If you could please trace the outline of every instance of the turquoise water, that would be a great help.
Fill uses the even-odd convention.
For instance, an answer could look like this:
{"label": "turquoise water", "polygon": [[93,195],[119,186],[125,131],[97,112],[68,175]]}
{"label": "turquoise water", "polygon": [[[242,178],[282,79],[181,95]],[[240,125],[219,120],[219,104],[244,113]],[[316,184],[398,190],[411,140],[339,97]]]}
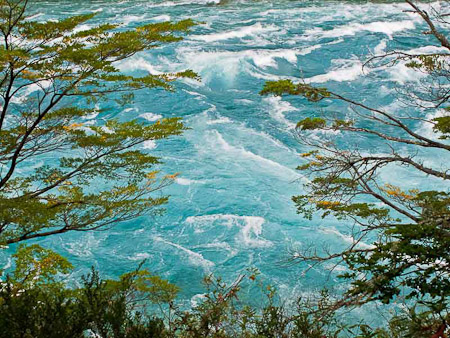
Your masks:
{"label": "turquoise water", "polygon": [[[294,168],[302,162],[299,154],[307,150],[297,142],[293,127],[298,120],[325,108],[346,115],[347,107],[329,102],[313,105],[299,98],[260,97],[258,93],[266,80],[285,78],[300,79],[329,88],[372,105],[401,109],[400,103],[394,100],[395,87],[415,80],[415,75],[402,64],[391,68],[381,67],[362,73],[361,66],[367,55],[397,48],[407,51],[436,49],[426,37],[416,37],[423,27],[419,19],[402,11],[408,7],[402,4],[357,4],[323,1],[230,1],[220,5],[206,1],[106,1],[39,2],[36,20],[59,18],[63,16],[96,11],[99,15],[91,22],[116,22],[130,28],[144,23],[192,18],[201,22],[184,41],[140,54],[118,65],[125,72],[141,74],[192,69],[202,77],[202,81],[180,81],[176,93],[154,92],[137,94],[136,103],[108,115],[123,119],[139,118],[143,122],[171,116],[181,116],[190,129],[183,136],[162,142],[144,144],[145,149],[165,159],[160,169],[165,173],[181,173],[176,182],[165,191],[172,196],[163,217],[143,217],[103,232],[65,235],[42,240],[41,245],[54,248],[67,257],[79,268],[75,274],[81,274],[93,264],[106,276],[115,277],[135,267],[145,258],[147,268],[173,281],[183,289],[182,297],[187,300],[202,292],[201,278],[210,272],[232,280],[249,267],[259,268],[264,279],[277,285],[285,295],[307,294],[324,285],[338,289],[342,287],[335,275],[345,267],[330,271],[331,266],[317,267],[303,275],[306,265],[286,265],[291,252],[312,244],[319,248],[325,245],[335,250],[341,249],[353,241],[349,227],[332,219],[308,221],[297,215],[290,196],[303,192],[302,183],[306,179]],[[393,179],[408,177],[417,186],[421,181],[421,177],[412,177],[406,169],[385,175]],[[382,152],[383,145],[361,140],[362,149]]]}

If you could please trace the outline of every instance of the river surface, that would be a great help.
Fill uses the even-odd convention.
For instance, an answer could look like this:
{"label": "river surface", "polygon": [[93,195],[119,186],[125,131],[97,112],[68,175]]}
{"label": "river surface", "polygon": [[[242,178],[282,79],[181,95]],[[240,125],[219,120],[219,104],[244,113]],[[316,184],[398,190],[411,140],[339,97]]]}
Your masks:
{"label": "river surface", "polygon": [[[298,98],[262,97],[258,95],[265,81],[282,78],[300,79],[329,88],[367,103],[399,110],[399,103],[394,99],[395,87],[416,80],[414,73],[402,65],[362,71],[362,63],[368,56],[396,48],[404,50],[434,50],[427,38],[416,37],[418,31],[425,29],[419,19],[403,11],[408,8],[403,4],[384,4],[301,1],[230,1],[220,4],[204,1],[104,1],[39,2],[36,20],[55,19],[71,15],[96,11],[98,16],[80,30],[100,22],[120,23],[130,28],[146,23],[192,18],[200,22],[183,41],[137,55],[118,65],[122,71],[137,75],[191,69],[201,75],[202,81],[179,81],[175,94],[156,91],[137,94],[135,104],[107,115],[122,119],[139,118],[144,124],[164,117],[181,116],[190,129],[180,137],[157,143],[147,142],[143,147],[164,159],[164,164],[159,168],[165,173],[180,173],[179,179],[165,191],[172,196],[163,217],[142,217],[134,221],[121,224],[108,231],[65,235],[42,240],[40,244],[56,249],[77,266],[77,274],[84,272],[93,264],[106,276],[115,277],[136,267],[140,261],[147,258],[146,267],[182,287],[182,298],[189,302],[204,291],[200,281],[205,274],[213,273],[231,281],[250,267],[257,267],[266,281],[277,285],[282,294],[292,296],[308,294],[324,285],[338,289],[344,287],[335,276],[345,267],[339,266],[332,273],[331,266],[316,267],[303,274],[307,266],[287,264],[290,254],[311,244],[318,247],[327,246],[333,250],[341,249],[353,241],[349,227],[332,219],[315,219],[309,222],[297,214],[290,196],[302,193],[305,179],[295,168],[303,162],[299,154],[305,151],[295,137],[294,126],[298,120],[324,108],[345,112],[347,107],[325,102],[319,107]],[[392,179],[407,177],[408,171],[389,173]],[[377,149],[377,144],[362,144],[369,149]]]}

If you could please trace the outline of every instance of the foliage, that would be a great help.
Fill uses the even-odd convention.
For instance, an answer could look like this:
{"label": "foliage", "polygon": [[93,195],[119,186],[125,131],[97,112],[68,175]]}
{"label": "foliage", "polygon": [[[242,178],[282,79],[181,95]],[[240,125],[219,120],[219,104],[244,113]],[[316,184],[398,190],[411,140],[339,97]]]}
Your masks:
{"label": "foliage", "polygon": [[438,117],[433,119],[434,122],[436,122],[433,128],[434,131],[442,133],[443,134],[439,137],[442,139],[446,139],[450,138],[450,117],[448,116],[444,116],[442,117]]}
{"label": "foliage", "polygon": [[[177,303],[178,287],[140,267],[114,280],[103,280],[95,270],[83,277],[79,285],[68,285],[64,278],[73,268],[66,259],[37,245],[18,246],[13,271],[0,282],[0,337],[214,337],[273,338],[296,337],[314,338],[346,335],[356,337],[420,337],[445,333],[449,314],[450,198],[448,191],[429,191],[401,187],[379,180],[378,171],[389,165],[403,165],[446,182],[449,170],[429,167],[412,155],[415,149],[429,149],[448,156],[449,120],[447,115],[430,118],[420,115],[407,118],[346,98],[325,88],[283,80],[267,82],[260,94],[299,95],[310,101],[336,100],[350,104],[354,109],[354,118],[307,117],[296,125],[303,142],[319,149],[301,155],[306,162],[298,168],[312,173],[308,194],[293,197],[300,213],[311,219],[316,212],[323,217],[332,216],[360,227],[359,237],[346,250],[324,256],[308,251],[296,258],[318,262],[342,259],[350,269],[340,277],[350,279],[351,285],[343,298],[336,300],[325,291],[315,300],[301,299],[285,304],[274,288],[258,281],[255,272],[239,278],[230,285],[209,275],[205,280],[206,294],[198,305],[188,309]],[[84,121],[93,111],[92,105],[106,101],[121,106],[130,103],[135,90],[157,88],[173,91],[172,81],[182,77],[197,78],[193,71],[137,77],[119,73],[117,63],[141,51],[181,40],[176,34],[187,32],[194,23],[190,20],[149,24],[127,31],[116,25],[104,24],[80,31],[74,29],[94,18],[94,14],[81,15],[57,21],[37,22],[26,17],[27,0],[0,0],[0,225],[0,244],[9,244],[65,232],[94,230],[150,212],[158,214],[168,197],[153,197],[155,192],[171,182],[175,174],[157,179],[159,159],[139,149],[142,143],[180,134],[185,128],[179,119],[173,117],[146,126],[138,122],[109,119],[89,126]],[[448,53],[419,55],[391,52],[368,62],[404,63],[408,68],[429,74],[428,90],[423,92],[407,89],[403,94],[419,108],[448,112]],[[375,301],[387,303],[404,298],[421,304],[392,318],[386,328],[373,328],[363,323],[349,325],[339,319],[339,309]],[[346,135],[355,134],[378,138],[390,143],[392,152],[384,155],[363,153],[358,149],[344,149],[336,142],[308,137],[317,130],[329,130]],[[265,298],[264,304],[256,307],[240,300],[243,283],[257,283]],[[446,35],[440,32],[427,12],[408,1],[414,12],[422,17],[441,46],[450,50]],[[437,138],[418,133],[412,124],[418,119],[429,124]],[[36,169],[27,168],[30,160],[57,158]],[[362,243],[374,233],[377,237],[368,246]],[[448,24],[444,15],[438,18],[440,26]],[[123,93],[122,98],[113,100],[111,94]]]}
{"label": "foliage", "polygon": [[10,277],[10,281],[18,289],[27,288],[31,286],[48,285],[56,282],[55,278],[60,274],[66,274],[70,272],[73,267],[66,259],[52,251],[41,247],[35,244],[34,245],[26,246],[21,244],[13,257],[16,261],[16,265],[13,277]]}
{"label": "foliage", "polygon": [[[27,17],[28,0],[0,0],[0,168],[0,243],[8,244],[70,231],[85,231],[108,227],[120,221],[131,219],[144,213],[159,214],[168,197],[153,194],[174,180],[174,175],[159,178],[154,167],[161,161],[139,147],[146,141],[163,139],[181,133],[185,128],[179,118],[164,119],[152,124],[143,124],[135,120],[121,121],[107,117],[104,109],[94,109],[92,105],[107,101],[111,110],[129,104],[135,90],[157,88],[173,91],[172,81],[182,77],[197,78],[196,74],[189,70],[173,74],[133,76],[120,73],[116,64],[139,52],[181,40],[174,34],[187,32],[194,22],[190,20],[147,24],[132,30],[125,30],[119,26],[106,23],[83,30],[76,29],[92,19],[96,14],[84,14],[56,21],[38,22]],[[93,124],[84,123],[92,113],[104,115]],[[34,169],[30,162],[42,161],[46,164]],[[115,104],[111,94],[124,95]]]}
{"label": "foliage", "polygon": [[[315,299],[300,299],[285,304],[276,289],[264,283],[257,275],[257,271],[251,271],[248,276],[241,275],[235,282],[228,284],[212,276],[205,278],[206,291],[200,302],[187,310],[176,298],[178,287],[151,274],[140,265],[135,271],[123,275],[117,280],[103,280],[95,270],[83,277],[78,286],[69,288],[55,269],[44,282],[23,284],[19,290],[16,283],[20,274],[33,271],[33,265],[23,271],[21,260],[29,258],[18,255],[15,261],[16,268],[6,279],[0,290],[0,337],[11,338],[22,337],[45,338],[105,337],[112,338],[267,338],[314,338],[347,336],[364,338],[375,337],[391,338],[428,336],[442,328],[442,319],[436,318],[432,312],[421,312],[414,309],[394,316],[387,327],[373,328],[363,322],[350,326],[338,312],[329,310],[334,301],[325,290]],[[261,291],[262,301],[260,305],[250,305],[242,300],[244,288],[251,288],[255,296],[255,287]]]}
{"label": "foliage", "polygon": [[314,102],[317,102],[325,98],[330,96],[330,93],[324,88],[313,87],[303,83],[295,84],[290,80],[281,80],[277,81],[270,81],[266,82],[263,88],[260,93],[262,95],[272,94],[279,95],[287,94],[292,95],[301,95],[305,97]]}
{"label": "foliage", "polygon": [[[358,306],[375,301],[386,303],[402,301],[424,305],[436,316],[447,317],[450,306],[450,205],[448,165],[450,146],[446,141],[449,137],[449,103],[448,88],[450,77],[450,44],[447,38],[449,24],[446,14],[435,10],[430,14],[408,0],[412,12],[421,17],[430,30],[425,33],[432,36],[445,52],[430,54],[409,54],[402,51],[394,51],[371,58],[364,66],[390,66],[402,63],[413,70],[425,74],[419,85],[397,88],[399,95],[398,99],[405,103],[405,113],[389,111],[389,107],[377,108],[328,90],[305,83],[294,84],[291,80],[268,81],[260,94],[287,95],[299,95],[314,103],[321,100],[336,101],[349,105],[351,109],[344,118],[331,117],[331,113],[326,111],[318,117],[307,117],[296,125],[301,142],[314,150],[301,155],[306,162],[297,167],[311,175],[305,194],[293,197],[299,213],[311,220],[316,213],[323,217],[332,216],[351,226],[355,240],[342,252],[321,252],[316,247],[298,254],[295,259],[319,264],[326,261],[345,262],[349,270],[340,275],[352,284],[342,298],[334,303],[333,308]],[[396,171],[400,166],[409,168],[416,177],[428,178],[432,183],[440,179],[439,190],[427,190],[409,182],[397,182],[398,186],[385,179],[391,176],[379,174]],[[352,140],[376,141],[385,145],[370,151]],[[428,153],[434,157],[443,159],[442,165],[431,163],[421,156]],[[392,321],[392,336],[399,336],[398,330],[405,322]],[[418,120],[436,134],[431,137],[418,127]],[[415,321],[411,320],[404,329],[408,331]],[[333,133],[317,133],[317,131],[332,131]]]}
{"label": "foliage", "polygon": [[304,130],[311,130],[323,128],[325,126],[326,122],[324,119],[320,118],[307,118],[297,123],[296,128]]}
{"label": "foliage", "polygon": [[160,297],[161,294],[170,294],[173,298],[177,291],[175,286],[152,275],[147,270],[137,270],[121,277],[119,281],[109,280],[101,280],[97,272],[93,270],[91,274],[83,277],[81,287],[72,289],[60,283],[30,284],[19,290],[15,282],[19,272],[17,267],[12,278],[8,277],[0,292],[0,337],[85,337],[87,333],[91,336],[112,337],[162,337],[161,333],[165,331],[162,319],[147,317],[138,311],[138,305],[148,300],[168,302],[172,298]]}

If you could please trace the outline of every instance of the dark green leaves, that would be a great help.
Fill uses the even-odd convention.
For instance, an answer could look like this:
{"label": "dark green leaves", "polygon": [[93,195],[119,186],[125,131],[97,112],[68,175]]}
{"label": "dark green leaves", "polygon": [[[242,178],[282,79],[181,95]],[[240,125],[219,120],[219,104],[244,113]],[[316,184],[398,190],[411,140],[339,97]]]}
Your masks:
{"label": "dark green leaves", "polygon": [[438,117],[433,119],[434,123],[436,124],[432,127],[435,132],[439,132],[444,134],[439,137],[442,139],[449,139],[450,137],[450,116],[444,116],[442,117]]}
{"label": "dark green leaves", "polygon": [[277,96],[288,95],[296,95],[303,96],[309,100],[313,102],[317,102],[325,98],[330,97],[330,92],[328,92],[326,88],[317,88],[310,85],[300,83],[295,85],[291,80],[280,80],[278,81],[267,81],[264,86],[264,87],[260,93],[261,95],[265,95],[272,94]]}
{"label": "dark green leaves", "polygon": [[[143,149],[143,142],[160,140],[183,133],[185,128],[179,118],[162,119],[151,124],[144,124],[136,120],[116,120],[103,117],[95,120],[89,117],[94,111],[92,104],[102,107],[95,114],[104,114],[102,104],[107,100],[109,109],[120,109],[114,103],[130,105],[134,97],[133,91],[157,88],[174,91],[173,81],[183,77],[198,79],[197,75],[189,70],[176,73],[131,75],[122,73],[116,68],[117,63],[145,50],[178,41],[196,22],[189,20],[146,24],[135,29],[126,30],[115,24],[104,23],[97,25],[89,24],[96,14],[83,14],[56,21],[40,22],[26,19],[27,0],[0,1],[0,28],[4,38],[0,48],[0,167],[0,244],[13,243],[73,230],[82,231],[107,227],[123,220],[131,219],[145,213],[159,214],[168,198],[164,196],[153,197],[153,193],[173,182],[175,175],[159,176],[155,166],[161,164],[160,160]],[[25,175],[19,171],[33,163],[46,163],[26,171]],[[76,31],[81,24],[90,26],[87,30]]]}
{"label": "dark green leaves", "polygon": [[303,130],[312,130],[324,128],[326,125],[326,120],[322,118],[307,118],[297,123],[296,128]]}

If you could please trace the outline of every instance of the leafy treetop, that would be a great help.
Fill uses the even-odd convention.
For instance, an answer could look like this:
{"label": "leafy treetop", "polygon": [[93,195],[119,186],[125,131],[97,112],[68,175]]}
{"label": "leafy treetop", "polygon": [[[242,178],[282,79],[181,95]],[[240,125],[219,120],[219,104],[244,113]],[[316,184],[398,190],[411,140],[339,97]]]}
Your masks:
{"label": "leafy treetop", "polygon": [[[170,91],[174,89],[172,82],[181,77],[198,78],[191,70],[176,73],[136,76],[122,74],[117,67],[117,62],[127,59],[139,52],[181,40],[179,34],[186,33],[195,23],[191,20],[145,24],[135,29],[125,30],[116,24],[104,23],[81,31],[76,28],[92,19],[96,14],[85,14],[54,21],[38,22],[27,18],[28,0],[0,0],[0,243],[7,244],[69,231],[85,231],[108,227],[119,221],[133,218],[144,213],[159,213],[167,197],[153,194],[171,182],[175,176],[171,175],[159,179],[157,170],[152,168],[161,161],[138,147],[146,141],[163,139],[181,133],[185,128],[179,118],[164,119],[152,124],[143,124],[135,120],[121,121],[114,119],[98,120],[92,126],[85,123],[85,117],[93,113],[92,104],[111,99],[111,94],[123,94],[117,104],[131,103],[133,91],[145,89],[160,88]],[[44,161],[45,165],[32,169],[29,164],[33,162]]]}
{"label": "leafy treetop", "polygon": [[[352,283],[344,298],[335,303],[335,307],[359,305],[376,300],[385,303],[400,299],[412,299],[428,305],[435,314],[444,315],[448,311],[450,296],[450,196],[448,181],[450,177],[448,164],[450,145],[447,141],[450,136],[449,96],[448,91],[450,80],[450,44],[446,35],[449,25],[447,14],[434,11],[430,14],[408,0],[412,12],[420,16],[428,26],[428,32],[443,48],[443,52],[431,54],[409,54],[402,51],[395,51],[373,57],[367,62],[366,66],[405,64],[409,68],[427,75],[421,78],[420,85],[398,88],[399,100],[405,104],[405,109],[413,107],[415,113],[392,112],[388,109],[374,107],[323,88],[318,88],[304,82],[296,84],[290,80],[268,81],[260,94],[287,95],[299,95],[310,101],[332,100],[347,103],[352,109],[342,118],[327,111],[316,117],[307,117],[298,122],[297,129],[301,142],[314,150],[302,154],[302,158],[307,161],[297,168],[309,172],[311,179],[305,194],[292,197],[299,213],[310,219],[317,213],[323,217],[331,216],[351,224],[354,241],[344,251],[319,253],[317,248],[312,247],[295,255],[295,259],[305,260],[319,263],[331,260],[345,262],[349,270],[340,275]],[[407,167],[416,175],[433,180],[441,180],[440,190],[428,190],[415,186],[407,187],[411,182],[389,182],[379,173],[397,170],[400,166]],[[376,149],[365,149],[354,141],[363,139],[381,145]],[[432,153],[435,159],[443,159],[442,164],[427,161],[421,156]],[[436,133],[431,136],[416,126],[418,121]]]}

